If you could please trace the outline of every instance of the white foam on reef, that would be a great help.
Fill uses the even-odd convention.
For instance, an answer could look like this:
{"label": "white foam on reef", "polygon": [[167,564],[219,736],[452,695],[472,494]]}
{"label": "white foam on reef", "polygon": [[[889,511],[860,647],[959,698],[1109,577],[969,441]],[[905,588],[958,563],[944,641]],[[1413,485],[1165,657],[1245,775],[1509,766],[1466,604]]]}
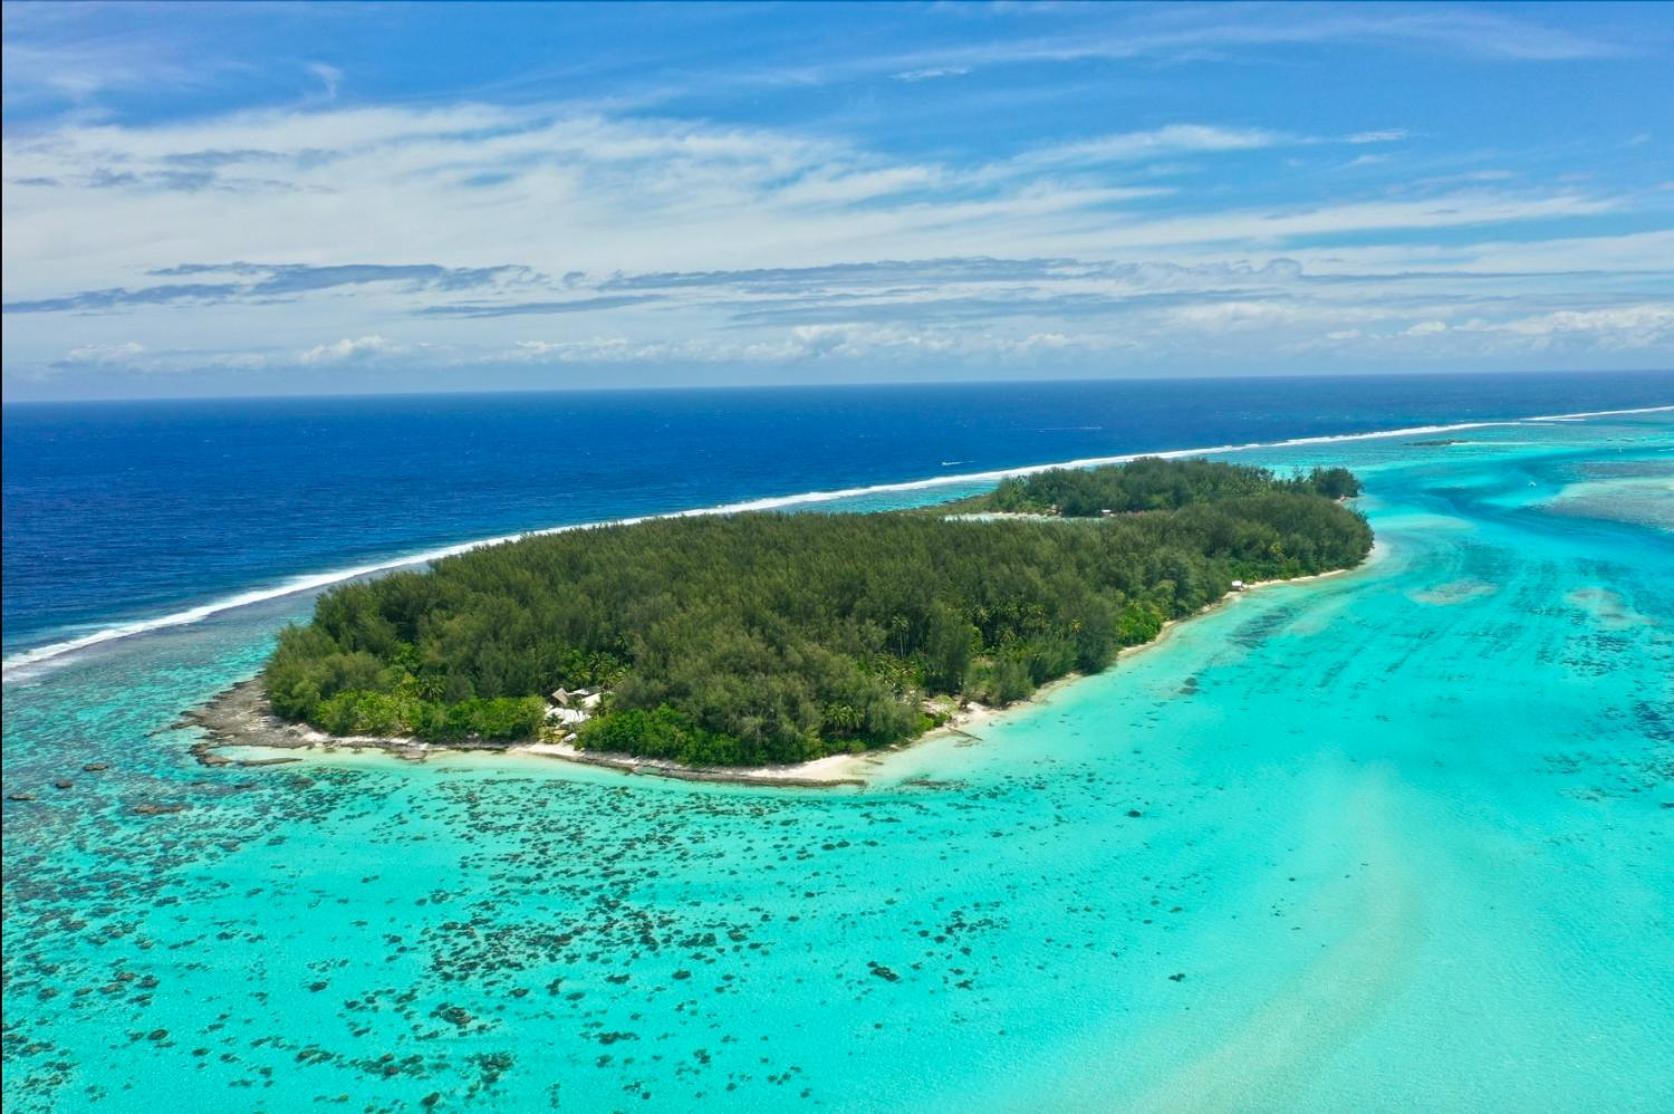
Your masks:
{"label": "white foam on reef", "polygon": [[662,514],[564,525],[464,542],[383,561],[290,578],[276,585],[242,592],[168,614],[114,625],[77,637],[22,651],[4,659],[0,666],[6,679],[21,680],[33,668],[66,661],[79,652],[111,642],[159,630],[193,624],[225,612],[375,574],[422,565],[477,549],[532,537],[613,525],[630,525],[644,521],[777,510],[881,494],[902,493],[1000,480],[1062,468],[1084,468],[1126,463],[1145,456],[1168,459],[1456,432],[1537,422],[1579,421],[1592,418],[1674,411],[1674,404],[1638,408],[1406,427],[1377,431],[1094,457],[969,473],[756,499]]}

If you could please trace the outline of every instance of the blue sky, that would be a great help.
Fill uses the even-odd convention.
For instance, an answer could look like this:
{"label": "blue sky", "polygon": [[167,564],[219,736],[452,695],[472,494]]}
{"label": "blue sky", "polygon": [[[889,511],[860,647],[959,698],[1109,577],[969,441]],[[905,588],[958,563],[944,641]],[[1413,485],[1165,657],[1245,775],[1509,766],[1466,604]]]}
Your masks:
{"label": "blue sky", "polygon": [[1674,6],[1656,5],[398,5],[4,5],[4,389],[10,399],[578,387],[1461,370],[1669,368],[1674,359]]}

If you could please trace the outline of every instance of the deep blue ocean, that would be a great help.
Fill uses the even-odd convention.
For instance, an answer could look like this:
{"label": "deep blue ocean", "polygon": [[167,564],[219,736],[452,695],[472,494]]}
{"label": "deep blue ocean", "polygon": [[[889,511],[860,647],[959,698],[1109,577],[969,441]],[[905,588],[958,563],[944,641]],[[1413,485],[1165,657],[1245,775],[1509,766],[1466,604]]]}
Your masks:
{"label": "deep blue ocean", "polygon": [[962,385],[16,405],[4,407],[4,648],[8,655],[290,583],[296,578],[378,563],[439,547],[536,528],[1099,456],[1258,442],[1468,421],[1674,403],[1674,374],[1634,373],[1076,382]]}

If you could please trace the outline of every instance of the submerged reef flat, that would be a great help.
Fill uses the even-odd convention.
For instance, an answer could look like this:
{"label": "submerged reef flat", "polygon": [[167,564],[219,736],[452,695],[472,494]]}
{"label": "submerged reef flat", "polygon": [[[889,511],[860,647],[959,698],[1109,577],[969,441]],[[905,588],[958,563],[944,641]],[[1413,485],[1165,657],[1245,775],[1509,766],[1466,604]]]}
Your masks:
{"label": "submerged reef flat", "polygon": [[1649,463],[1631,471],[1603,466],[1589,470],[1590,476],[1607,477],[1589,479],[1569,485],[1548,507],[1551,513],[1576,517],[1612,519],[1647,526],[1674,534],[1674,461],[1663,460]]}

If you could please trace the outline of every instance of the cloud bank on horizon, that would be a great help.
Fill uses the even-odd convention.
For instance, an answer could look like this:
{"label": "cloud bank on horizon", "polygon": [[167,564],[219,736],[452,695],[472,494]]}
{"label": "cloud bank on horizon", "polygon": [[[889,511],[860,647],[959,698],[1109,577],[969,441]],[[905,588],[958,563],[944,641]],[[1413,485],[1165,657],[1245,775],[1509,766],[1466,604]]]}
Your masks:
{"label": "cloud bank on horizon", "polygon": [[905,6],[90,6],[4,5],[3,367],[6,398],[1265,373],[1674,367],[1674,16],[1659,6]]}

